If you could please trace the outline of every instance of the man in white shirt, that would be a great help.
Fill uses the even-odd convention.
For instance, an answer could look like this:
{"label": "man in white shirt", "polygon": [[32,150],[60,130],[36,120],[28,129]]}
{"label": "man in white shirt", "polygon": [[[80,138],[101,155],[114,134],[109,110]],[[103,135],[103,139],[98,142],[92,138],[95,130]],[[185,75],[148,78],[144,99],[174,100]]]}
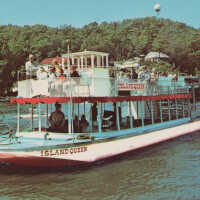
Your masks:
{"label": "man in white shirt", "polygon": [[30,54],[29,57],[29,61],[27,61],[25,65],[26,73],[27,78],[32,78],[36,77],[36,73],[38,69],[38,64],[35,60],[35,59],[34,55]]}

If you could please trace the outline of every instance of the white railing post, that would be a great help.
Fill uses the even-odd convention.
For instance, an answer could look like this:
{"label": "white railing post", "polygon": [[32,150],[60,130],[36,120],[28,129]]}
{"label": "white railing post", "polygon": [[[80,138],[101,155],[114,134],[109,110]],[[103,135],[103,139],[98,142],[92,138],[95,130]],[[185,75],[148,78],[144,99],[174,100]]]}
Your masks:
{"label": "white railing post", "polygon": [[183,99],[182,103],[183,109],[182,107],[183,113],[183,119],[185,116],[185,110],[184,103],[185,99]]}
{"label": "white railing post", "polygon": [[151,99],[151,112],[152,120],[152,124],[154,124],[154,112],[153,101]]}
{"label": "white railing post", "polygon": [[116,105],[116,114],[117,126],[118,132],[120,129],[120,122],[119,115],[119,111],[120,105],[119,107],[119,102],[117,102]]}
{"label": "white railing post", "polygon": [[170,100],[168,100],[168,112],[169,122],[171,119],[171,113],[170,106],[171,108],[170,104]]}
{"label": "white railing post", "polygon": [[41,134],[41,103],[39,103],[38,106],[38,125],[39,131]]}
{"label": "white railing post", "polygon": [[19,137],[20,135],[20,104],[17,104],[17,133]]}
{"label": "white railing post", "polygon": [[131,101],[127,102],[129,103],[129,107],[130,117],[129,116],[130,124],[130,128],[133,128],[133,116],[131,106],[132,102]]}
{"label": "white railing post", "polygon": [[160,99],[160,114],[161,124],[163,121],[163,114],[162,111],[163,113],[162,108],[162,101]]}
{"label": "white railing post", "polygon": [[102,115],[101,111],[101,107],[100,103],[97,103],[98,114],[97,115],[98,129],[99,134],[103,133],[102,132],[102,116],[100,115]]}

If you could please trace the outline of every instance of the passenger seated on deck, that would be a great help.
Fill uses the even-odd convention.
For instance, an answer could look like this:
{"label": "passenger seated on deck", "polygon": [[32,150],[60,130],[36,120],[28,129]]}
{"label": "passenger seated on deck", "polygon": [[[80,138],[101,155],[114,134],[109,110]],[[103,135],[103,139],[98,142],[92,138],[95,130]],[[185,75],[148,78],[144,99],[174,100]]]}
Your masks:
{"label": "passenger seated on deck", "polygon": [[61,66],[58,70],[57,75],[57,81],[59,79],[64,81],[66,78],[66,74],[65,76],[64,71]]}
{"label": "passenger seated on deck", "polygon": [[86,119],[85,115],[82,115],[81,118],[79,126],[80,124],[80,132],[85,133],[87,133],[88,132],[89,124],[87,120]]}
{"label": "passenger seated on deck", "polygon": [[70,69],[70,77],[72,77],[79,78],[80,76],[76,69],[76,66],[74,65],[72,65]]}
{"label": "passenger seated on deck", "polygon": [[75,133],[79,132],[79,120],[77,115],[76,114],[73,120],[73,125],[74,131]]}
{"label": "passenger seated on deck", "polygon": [[105,110],[104,109],[103,122],[103,126],[108,127],[114,126],[115,124],[115,113],[113,111]]}
{"label": "passenger seated on deck", "polygon": [[48,131],[57,132],[67,132],[67,120],[66,122],[64,114],[61,110],[61,104],[57,103],[55,105],[56,111],[51,113],[51,115],[49,119],[49,121],[51,125],[49,129],[48,130]]}

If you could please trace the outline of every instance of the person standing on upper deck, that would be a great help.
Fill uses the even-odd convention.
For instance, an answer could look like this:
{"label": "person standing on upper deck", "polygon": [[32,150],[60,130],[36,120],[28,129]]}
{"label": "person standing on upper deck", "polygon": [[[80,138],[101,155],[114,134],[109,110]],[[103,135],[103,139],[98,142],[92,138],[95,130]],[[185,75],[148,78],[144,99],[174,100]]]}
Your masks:
{"label": "person standing on upper deck", "polygon": [[158,72],[157,68],[153,68],[151,74],[151,79],[150,84],[151,82],[151,88],[152,94],[154,94],[158,92],[158,81],[159,75],[158,77]]}
{"label": "person standing on upper deck", "polygon": [[137,80],[136,79],[138,78],[138,74],[136,73],[135,69],[132,68],[131,71],[131,79]]}
{"label": "person standing on upper deck", "polygon": [[50,66],[48,72],[49,83],[50,82],[55,82],[56,78],[55,68],[52,66]]}
{"label": "person standing on upper deck", "polygon": [[157,68],[153,68],[151,74],[151,82],[155,82],[158,81],[158,72]]}
{"label": "person standing on upper deck", "polygon": [[39,64],[35,61],[35,56],[31,54],[29,56],[29,61],[26,62],[25,66],[26,74],[27,78],[34,78],[36,77],[36,73],[38,69]]}
{"label": "person standing on upper deck", "polygon": [[170,71],[169,75],[167,76],[173,81],[177,81],[178,79],[178,77],[176,73],[174,68],[173,67]]}
{"label": "person standing on upper deck", "polygon": [[53,68],[55,68],[55,72],[56,74],[60,73],[60,69],[61,67],[58,62],[56,58],[55,57],[52,61],[51,66]]}
{"label": "person standing on upper deck", "polygon": [[48,79],[48,73],[43,66],[40,66],[36,73],[37,75],[37,79],[40,80],[44,80]]}
{"label": "person standing on upper deck", "polygon": [[76,78],[80,77],[79,73],[77,72],[76,67],[75,65],[72,65],[70,69],[70,77],[78,77]]}

